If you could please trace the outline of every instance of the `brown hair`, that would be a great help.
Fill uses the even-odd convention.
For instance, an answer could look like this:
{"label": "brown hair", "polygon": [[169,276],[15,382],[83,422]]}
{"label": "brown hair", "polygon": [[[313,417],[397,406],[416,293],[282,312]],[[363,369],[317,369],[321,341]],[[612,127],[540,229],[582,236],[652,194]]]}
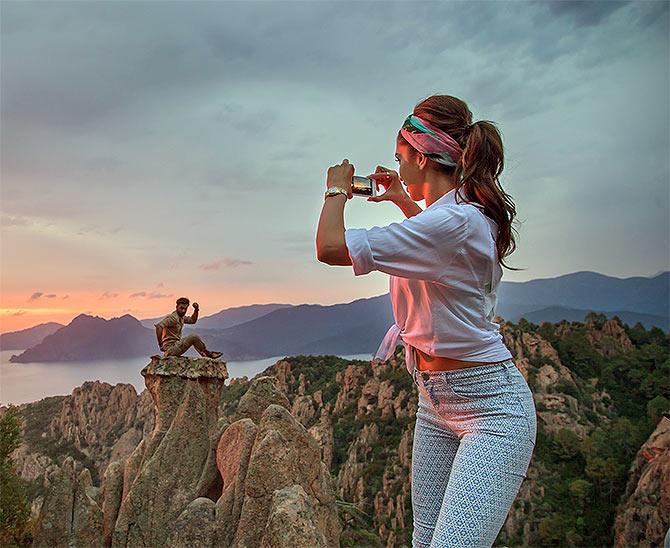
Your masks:
{"label": "brown hair", "polygon": [[[499,264],[511,270],[525,270],[507,266],[502,260],[514,251],[516,247],[512,224],[516,215],[515,205],[511,198],[502,188],[498,180],[504,166],[503,144],[499,130],[493,122],[483,120],[472,123],[472,114],[465,102],[455,97],[447,95],[433,95],[420,102],[414,107],[413,114],[440,128],[457,141],[464,151],[455,167],[442,164],[434,161],[427,156],[433,168],[451,176],[455,174],[460,175],[456,184],[456,192],[460,198],[483,205],[485,214],[498,224],[498,234],[496,242]],[[399,132],[397,140],[409,145],[410,155],[417,153]]]}
{"label": "brown hair", "polygon": [[178,305],[180,304],[189,305],[190,303],[189,299],[185,297],[181,297],[176,300],[176,304]]}

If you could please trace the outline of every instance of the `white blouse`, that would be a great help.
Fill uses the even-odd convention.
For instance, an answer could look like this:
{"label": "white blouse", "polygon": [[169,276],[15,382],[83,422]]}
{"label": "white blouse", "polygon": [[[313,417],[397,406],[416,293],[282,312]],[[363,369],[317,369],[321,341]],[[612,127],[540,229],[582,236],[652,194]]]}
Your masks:
{"label": "white blouse", "polygon": [[452,189],[417,215],[384,227],[345,229],[345,239],[355,276],[363,275],[375,270],[390,274],[390,293],[395,323],[389,330],[376,353],[375,359],[386,360],[392,356],[399,337],[405,346],[407,368],[411,373],[415,365],[414,353],[409,351],[408,344],[430,355],[469,361],[497,362],[513,358],[503,341],[498,324],[493,321],[498,289],[502,276],[502,268],[498,263],[495,242],[498,231],[497,223],[483,213],[482,205],[466,202],[461,195],[456,203],[456,190]]}

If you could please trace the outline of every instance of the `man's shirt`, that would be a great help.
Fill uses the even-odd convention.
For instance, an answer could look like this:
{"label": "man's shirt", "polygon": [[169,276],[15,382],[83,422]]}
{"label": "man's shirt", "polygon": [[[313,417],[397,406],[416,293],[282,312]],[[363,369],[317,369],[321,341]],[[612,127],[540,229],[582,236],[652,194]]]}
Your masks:
{"label": "man's shirt", "polygon": [[159,322],[155,324],[155,327],[165,328],[161,343],[161,350],[172,344],[180,341],[182,329],[184,324],[192,324],[196,323],[192,316],[188,316],[180,317],[176,310],[166,316]]}
{"label": "man's shirt", "polygon": [[[399,223],[368,229],[346,229],[345,239],[355,275],[360,276],[375,270],[390,274],[390,293],[395,321],[378,349],[377,358],[385,360],[391,357],[399,337],[407,349],[408,343],[429,355],[447,357],[467,361],[501,361],[512,357],[499,332],[500,325],[494,321],[497,292],[502,276],[502,269],[497,260],[497,224],[479,209],[479,204],[457,201],[454,188],[420,213]],[[407,352],[407,368],[412,371],[411,352]]]}

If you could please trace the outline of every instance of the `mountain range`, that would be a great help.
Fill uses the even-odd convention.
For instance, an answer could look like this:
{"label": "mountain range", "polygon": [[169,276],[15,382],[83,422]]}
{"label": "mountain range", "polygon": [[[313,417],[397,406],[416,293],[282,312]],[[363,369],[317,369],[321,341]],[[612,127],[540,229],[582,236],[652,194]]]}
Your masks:
{"label": "mountain range", "polygon": [[[250,360],[282,355],[353,354],[373,353],[393,320],[389,295],[385,294],[344,304],[326,306],[310,304],[297,305],[277,304],[255,305],[225,309],[213,315],[199,319],[195,326],[185,326],[184,335],[193,329],[201,334],[210,349],[222,350],[226,360]],[[647,329],[655,326],[667,332],[670,325],[668,306],[670,295],[670,272],[666,271],[652,278],[636,277],[622,279],[591,272],[578,272],[554,278],[533,280],[526,282],[502,282],[499,288],[496,312],[502,319],[516,323],[522,318],[532,323],[570,321],[581,321],[590,312],[603,313],[609,318],[616,317],[631,326],[639,322]],[[109,320],[80,313],[70,324],[59,328],[52,324],[44,330],[57,329],[10,359],[14,362],[40,362],[106,359],[157,354],[153,325],[159,318],[139,320],[129,315]],[[5,341],[25,340],[31,342],[37,340],[40,325],[28,330],[4,334],[0,340],[3,349],[17,348],[5,345]]]}
{"label": "mountain range", "polygon": [[63,326],[63,324],[52,322],[48,322],[18,331],[5,333],[0,335],[0,348],[3,350],[21,350],[33,347],[38,344],[47,336],[55,332]]}

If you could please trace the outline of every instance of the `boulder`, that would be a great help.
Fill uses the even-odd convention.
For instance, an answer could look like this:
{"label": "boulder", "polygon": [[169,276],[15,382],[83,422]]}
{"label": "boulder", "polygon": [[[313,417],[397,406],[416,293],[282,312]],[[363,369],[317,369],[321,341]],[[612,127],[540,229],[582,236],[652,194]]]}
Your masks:
{"label": "boulder", "polygon": [[[321,448],[309,433],[283,406],[272,404],[267,407],[261,417],[258,431],[251,453],[244,486],[245,491],[241,514],[233,545],[240,547],[256,547],[270,541],[264,540],[267,534],[266,525],[271,518],[275,491],[298,484],[308,496],[313,509],[313,522],[315,527],[323,536],[328,546],[338,546],[342,528],[335,503],[334,487],[329,470],[321,459]],[[271,526],[270,531],[276,530]]]}
{"label": "boulder", "polygon": [[244,418],[250,418],[255,424],[259,424],[262,415],[269,404],[276,404],[291,410],[291,405],[286,395],[282,390],[278,381],[275,376],[261,376],[255,378],[252,382],[250,387],[240,400],[233,420],[238,420]]}
{"label": "boulder", "polygon": [[273,491],[272,503],[261,546],[263,548],[318,548],[330,546],[323,533],[317,525],[311,499],[299,484]]}
{"label": "boulder", "polygon": [[209,548],[214,545],[215,525],[215,504],[210,498],[200,497],[191,502],[178,518],[172,535],[168,544],[172,548]]}
{"label": "boulder", "polygon": [[663,416],[654,431],[640,449],[634,460],[629,473],[629,481],[615,520],[614,530],[615,546],[621,548],[629,546],[650,547],[662,546],[670,524],[670,418]]}

